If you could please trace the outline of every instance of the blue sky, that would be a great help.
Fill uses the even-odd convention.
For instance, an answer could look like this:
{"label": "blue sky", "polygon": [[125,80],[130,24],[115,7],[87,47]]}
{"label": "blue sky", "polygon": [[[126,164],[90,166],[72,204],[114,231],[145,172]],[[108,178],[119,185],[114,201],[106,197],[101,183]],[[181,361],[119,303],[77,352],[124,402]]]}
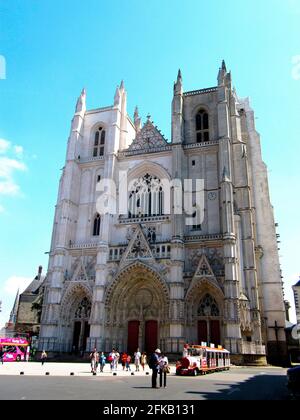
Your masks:
{"label": "blue sky", "polygon": [[300,120],[300,52],[300,0],[256,0],[245,2],[234,0],[220,1],[180,0],[125,1],[83,0],[0,0],[0,54],[6,61],[6,79],[0,80],[0,296],[3,311],[0,315],[0,326],[7,320],[18,284],[22,289],[35,274],[39,263],[46,269],[54,214],[60,170],[63,166],[70,124],[77,97],[84,86],[87,90],[88,109],[112,104],[116,86],[124,78],[128,96],[128,110],[132,114],[137,104],[144,119],[148,111],[165,136],[170,139],[170,114],[173,82],[180,66],[186,91],[215,85],[218,69],[223,58],[232,72],[233,82],[240,97],[250,96],[252,105],[255,110],[257,127],[262,136],[263,157],[269,168],[271,197],[281,236],[280,253],[287,298],[292,301],[291,285],[296,282],[300,273],[299,260],[299,245],[300,231],[298,215],[300,204],[299,192]]}

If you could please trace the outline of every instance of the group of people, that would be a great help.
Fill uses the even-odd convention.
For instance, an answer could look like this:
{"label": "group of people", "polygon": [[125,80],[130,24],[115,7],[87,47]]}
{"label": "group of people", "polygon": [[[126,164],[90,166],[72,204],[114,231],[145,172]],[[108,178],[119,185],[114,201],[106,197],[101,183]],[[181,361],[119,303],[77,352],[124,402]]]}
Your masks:
{"label": "group of people", "polygon": [[116,371],[121,360],[123,371],[131,371],[131,363],[134,362],[136,372],[140,372],[140,365],[144,372],[147,362],[148,362],[149,368],[152,369],[152,388],[158,388],[157,383],[158,374],[160,378],[159,384],[161,389],[161,387],[167,388],[167,375],[170,371],[168,359],[165,354],[162,353],[160,349],[156,349],[154,353],[150,357],[149,362],[147,360],[147,355],[144,351],[142,354],[138,348],[133,357],[125,352],[120,354],[117,349],[113,349],[107,359],[104,352],[99,353],[95,347],[92,353],[90,353],[91,371],[95,375],[100,364],[100,372],[102,372],[107,361],[110,363],[111,372]]}
{"label": "group of people", "polygon": [[99,354],[96,348],[95,348],[93,352],[90,354],[91,366],[91,371],[92,373],[96,373],[97,371],[98,365],[100,365],[100,372],[103,372],[104,367],[106,363],[106,357],[104,353],[105,352],[102,352]]}
{"label": "group of people", "polygon": [[131,366],[132,362],[134,363],[136,372],[140,371],[140,367],[141,365],[144,372],[147,362],[147,356],[145,352],[141,353],[139,349],[134,353],[133,357],[125,352],[120,354],[117,349],[113,349],[107,358],[103,352],[99,353],[95,347],[93,351],[90,355],[91,365],[91,372],[96,374],[99,364],[100,366],[100,372],[103,372],[104,367],[107,361],[110,365],[110,371],[117,371],[120,361],[124,372],[125,371],[131,371]]}

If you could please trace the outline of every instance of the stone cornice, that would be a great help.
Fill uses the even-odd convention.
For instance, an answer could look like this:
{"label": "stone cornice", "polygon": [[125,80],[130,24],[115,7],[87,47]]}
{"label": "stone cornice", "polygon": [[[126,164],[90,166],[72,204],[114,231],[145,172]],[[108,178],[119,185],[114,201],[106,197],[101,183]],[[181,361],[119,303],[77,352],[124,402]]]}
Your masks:
{"label": "stone cornice", "polygon": [[213,93],[217,92],[218,91],[218,87],[213,87],[209,88],[206,88],[198,90],[185,92],[183,94],[184,97],[200,95],[204,94]]}

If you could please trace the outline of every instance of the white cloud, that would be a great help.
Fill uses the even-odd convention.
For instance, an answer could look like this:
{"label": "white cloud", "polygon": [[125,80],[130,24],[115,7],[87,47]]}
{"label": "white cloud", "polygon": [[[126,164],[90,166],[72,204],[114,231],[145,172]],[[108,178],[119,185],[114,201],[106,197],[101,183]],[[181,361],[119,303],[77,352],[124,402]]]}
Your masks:
{"label": "white cloud", "polygon": [[0,194],[7,195],[16,195],[20,192],[20,188],[18,184],[14,181],[14,175],[16,171],[26,171],[27,169],[25,163],[19,160],[9,158],[5,156],[0,158]]}
{"label": "white cloud", "polygon": [[9,295],[16,295],[16,294],[19,288],[21,294],[28,286],[32,281],[33,280],[32,278],[15,276],[10,276],[6,281],[4,285],[4,291]]}
{"label": "white cloud", "polygon": [[6,157],[2,157],[1,159],[0,157],[0,177],[7,177],[11,176],[13,171],[16,170],[26,170],[26,165],[22,162],[15,159],[11,159]]}
{"label": "white cloud", "polygon": [[0,139],[0,153],[3,154],[1,153],[6,153],[9,148],[10,148],[11,144],[10,142],[4,139]]}
{"label": "white cloud", "polygon": [[15,154],[16,152],[17,156],[22,157],[24,150],[22,146],[16,145],[15,147],[14,145]]}

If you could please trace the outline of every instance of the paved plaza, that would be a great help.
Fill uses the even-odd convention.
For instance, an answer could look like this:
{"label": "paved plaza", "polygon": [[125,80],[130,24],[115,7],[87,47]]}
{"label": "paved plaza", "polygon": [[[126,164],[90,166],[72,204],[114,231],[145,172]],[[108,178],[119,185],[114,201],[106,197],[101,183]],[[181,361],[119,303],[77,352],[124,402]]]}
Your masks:
{"label": "paved plaza", "polygon": [[[91,377],[91,367],[89,362],[81,363],[63,363],[47,362],[43,365],[39,362],[21,362],[19,363],[5,363],[4,365],[0,365],[0,375],[18,375],[22,372],[27,376],[43,376],[47,373],[52,376],[69,376],[72,372],[75,376],[86,377]],[[143,373],[141,366],[139,372],[135,372],[135,366],[131,364],[131,371],[124,371],[120,364],[116,372],[111,372],[109,363],[105,365],[104,373],[100,373],[100,368],[97,369],[97,375],[100,376],[110,377],[115,373],[119,376],[131,376],[132,371],[136,376],[145,376],[153,372],[147,367]],[[171,366],[171,370],[175,375],[175,366]]]}
{"label": "paved plaza", "polygon": [[[107,365],[104,373],[93,376],[90,371],[89,363],[47,363],[43,366],[39,363],[8,363],[0,367],[0,400],[88,400],[166,400],[276,400],[285,400],[289,398],[286,386],[286,369],[278,368],[266,368],[234,367],[228,372],[222,372],[196,377],[175,377],[175,366],[172,367],[172,372],[168,377],[167,389],[151,389],[151,370],[144,372],[137,372],[133,375],[129,372],[123,372],[121,366],[114,376]],[[24,371],[24,375],[19,374]]]}

